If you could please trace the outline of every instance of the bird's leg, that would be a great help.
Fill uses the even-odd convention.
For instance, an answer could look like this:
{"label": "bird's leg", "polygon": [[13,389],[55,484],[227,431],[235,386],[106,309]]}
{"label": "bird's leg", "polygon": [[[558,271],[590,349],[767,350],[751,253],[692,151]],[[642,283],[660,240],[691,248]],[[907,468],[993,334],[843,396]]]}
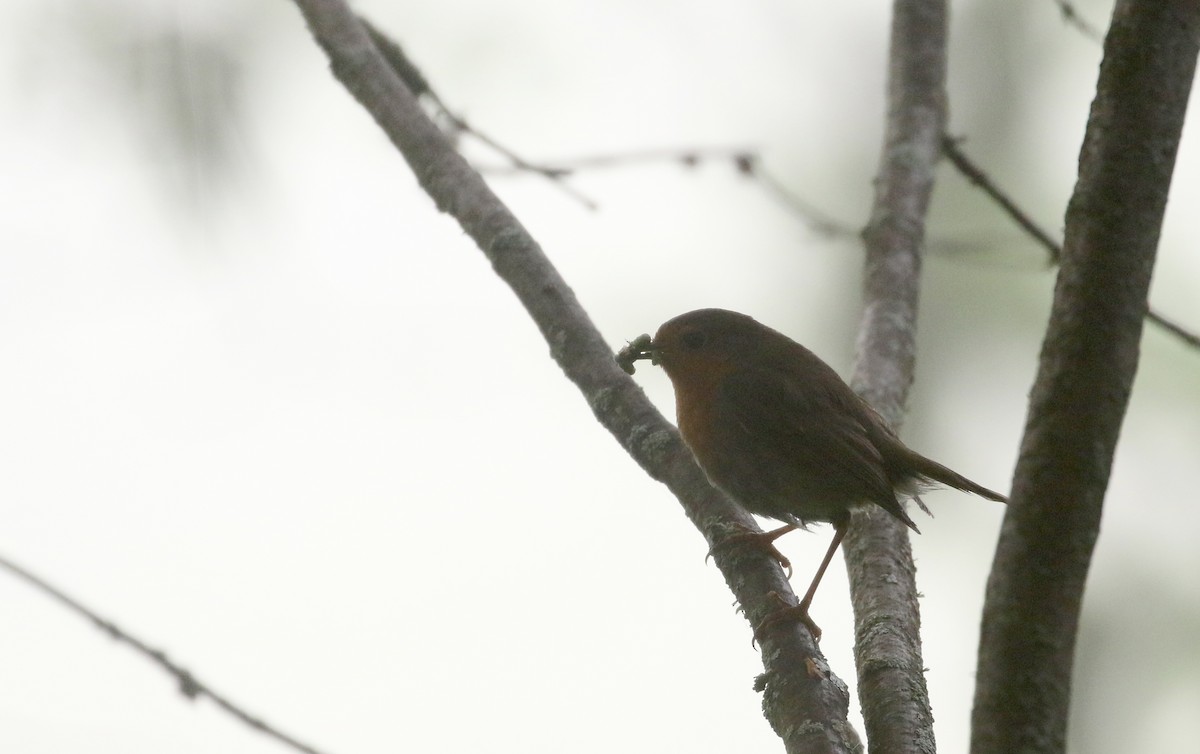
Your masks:
{"label": "bird's leg", "polygon": [[768,553],[786,572],[790,580],[792,574],[790,561],[778,549],[774,544],[775,539],[800,527],[796,524],[789,524],[766,532],[753,531],[748,529],[729,535],[713,546],[706,557],[712,557],[715,550],[731,545],[740,544],[749,544],[766,549]]}
{"label": "bird's leg", "polygon": [[835,534],[825,555],[811,583],[797,607],[806,612],[813,599],[816,591],[823,577],[846,533],[846,524],[835,524]]}
{"label": "bird's leg", "polygon": [[797,605],[785,607],[767,616],[755,629],[754,636],[756,641],[759,641],[765,630],[783,621],[791,619],[799,620],[807,627],[815,640],[820,641],[822,632],[809,615],[808,611],[820,583],[845,535],[847,527],[845,523],[837,523],[832,541],[806,592]]}

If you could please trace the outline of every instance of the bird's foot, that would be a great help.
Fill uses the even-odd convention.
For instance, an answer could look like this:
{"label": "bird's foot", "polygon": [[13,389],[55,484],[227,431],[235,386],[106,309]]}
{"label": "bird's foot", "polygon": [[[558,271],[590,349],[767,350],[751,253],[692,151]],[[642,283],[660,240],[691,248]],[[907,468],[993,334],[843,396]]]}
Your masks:
{"label": "bird's foot", "polygon": [[823,632],[808,613],[809,604],[803,601],[796,605],[788,605],[777,592],[771,591],[767,595],[782,603],[783,607],[767,615],[754,629],[754,643],[760,643],[768,631],[781,624],[797,621],[803,624],[811,634],[815,642],[819,642]]}
{"label": "bird's foot", "polygon": [[706,561],[713,556],[716,551],[725,547],[750,545],[762,549],[783,568],[789,580],[792,575],[792,568],[789,559],[781,553],[775,545],[774,541],[785,534],[799,527],[794,524],[789,524],[767,532],[756,531],[743,527],[737,532],[728,535],[720,541],[713,545],[706,556]]}

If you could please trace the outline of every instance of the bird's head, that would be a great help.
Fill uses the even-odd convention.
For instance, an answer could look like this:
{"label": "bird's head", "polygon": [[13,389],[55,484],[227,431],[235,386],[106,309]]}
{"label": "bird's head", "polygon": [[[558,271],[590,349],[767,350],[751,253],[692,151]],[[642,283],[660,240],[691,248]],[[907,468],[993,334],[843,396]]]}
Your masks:
{"label": "bird's head", "polygon": [[652,338],[642,335],[630,342],[617,355],[617,361],[627,373],[633,374],[635,361],[648,358],[653,364],[662,366],[673,382],[697,378],[702,375],[713,376],[727,372],[748,356],[760,351],[781,335],[743,314],[721,309],[701,309],[682,314],[664,323]]}

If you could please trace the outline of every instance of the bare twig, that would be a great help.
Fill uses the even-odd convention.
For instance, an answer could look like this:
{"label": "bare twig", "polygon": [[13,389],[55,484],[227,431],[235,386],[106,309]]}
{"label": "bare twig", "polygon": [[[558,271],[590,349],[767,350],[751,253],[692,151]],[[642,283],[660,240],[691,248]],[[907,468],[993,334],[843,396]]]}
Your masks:
{"label": "bare twig", "polygon": [[750,150],[739,148],[706,148],[650,150],[575,158],[568,161],[550,162],[534,162],[523,157],[469,123],[465,118],[451,110],[429,83],[425,76],[396,41],[360,16],[360,21],[383,58],[414,95],[423,98],[433,105],[442,121],[449,124],[453,136],[466,133],[505,158],[509,164],[502,167],[479,167],[480,172],[490,174],[532,173],[546,178],[589,209],[597,210],[597,203],[566,183],[565,179],[579,171],[623,167],[650,162],[675,162],[687,167],[694,167],[702,162],[717,160],[731,162],[741,174],[752,177],[771,194],[793,210],[816,232],[829,237],[858,237],[859,229],[837,221],[801,199],[763,169],[759,156]]}
{"label": "bare twig", "polygon": [[1200,348],[1200,336],[1184,328],[1180,325],[1166,318],[1155,310],[1152,306],[1147,311],[1147,318],[1152,322],[1170,334],[1174,335],[1180,339],[1186,344],[1195,348]]}
{"label": "bare twig", "polygon": [[1042,347],[1011,495],[989,579],[982,624],[972,725],[972,754],[1056,754],[1065,751],[1074,655],[1084,588],[1099,528],[1115,450],[1137,370],[1144,315],[1165,208],[1200,46],[1200,3],[1190,0],[1156,2],[1117,0],[1079,160],[1079,175],[1066,214],[1066,234],[1050,320]]}
{"label": "bare twig", "polygon": [[752,150],[740,148],[709,148],[645,150],[577,158],[532,166],[527,163],[517,163],[501,168],[481,168],[481,172],[492,174],[507,174],[530,171],[549,176],[567,176],[585,170],[623,168],[647,163],[672,162],[691,169],[705,162],[728,162],[742,175],[754,181],[770,195],[796,214],[812,231],[828,238],[838,239],[859,238],[860,229],[832,217],[800,197],[765,168],[761,156]]}
{"label": "bare twig", "polygon": [[787,187],[770,172],[763,167],[762,162],[756,155],[743,161],[743,173],[754,178],[768,193],[795,212],[812,231],[830,239],[839,239],[860,238],[861,229],[848,223],[837,220],[800,197]]}
{"label": "bare twig", "polygon": [[552,168],[527,161],[515,152],[473,126],[447,106],[412,60],[408,58],[400,45],[360,15],[357,20],[362,24],[376,48],[388,65],[415,96],[425,98],[437,109],[441,119],[449,124],[455,135],[460,133],[469,135],[507,159],[513,168],[525,172],[532,172],[543,176],[555,184],[558,188],[590,210],[597,210],[597,204],[583,193],[566,183],[567,173]]}
{"label": "bare twig", "polygon": [[941,142],[942,152],[951,162],[969,181],[977,186],[1004,210],[1020,227],[1041,244],[1048,253],[1052,264],[1058,264],[1061,254],[1061,248],[1057,241],[1039,226],[1005,193],[999,188],[981,168],[971,161],[960,147],[958,139],[943,135]]}
{"label": "bare twig", "polygon": [[[1029,217],[1010,196],[1001,189],[965,152],[960,145],[961,140],[945,135],[942,140],[942,152],[966,178],[986,193],[1015,222],[1045,249],[1052,264],[1059,265],[1063,248],[1050,234]],[[1200,336],[1149,307],[1146,315],[1149,320],[1193,348],[1200,348]]]}
{"label": "bare twig", "polygon": [[[747,514],[711,487],[674,429],[616,363],[612,353],[569,288],[531,236],[452,146],[371,42],[362,25],[342,0],[296,0],[313,34],[330,59],[334,74],[370,113],[399,150],[437,206],[455,218],[518,297],[549,344],[552,357],[583,394],[597,418],[651,476],[667,485],[712,548],[741,527],[757,528]],[[807,631],[799,627],[766,637],[762,645],[764,705],[767,718],[790,752],[850,752],[856,739],[846,720],[849,699],[845,684],[833,675]],[[715,547],[713,558],[750,622],[756,625],[778,607],[778,594],[794,603],[796,599],[782,571],[769,555],[741,548]]]}
{"label": "bare twig", "polygon": [[168,658],[164,651],[152,647],[140,639],[130,634],[110,620],[105,618],[39,577],[8,559],[0,556],[0,566],[91,622],[114,639],[130,646],[156,664],[176,679],[181,693],[190,700],[207,697],[218,706],[248,726],[298,751],[308,754],[322,754],[318,750],[283,732],[247,711],[210,687],[189,671]]}
{"label": "bare twig", "polygon": [[596,202],[566,182],[570,174],[552,166],[541,165],[527,160],[468,123],[464,118],[445,109],[444,114],[458,130],[470,135],[509,160],[512,166],[517,170],[539,174],[551,181],[565,193],[590,210],[594,211],[599,208]]}
{"label": "bare twig", "polygon": [[[582,170],[621,168],[639,164],[667,162],[690,168],[709,161],[732,162],[736,163],[753,158],[753,154],[746,149],[713,147],[696,148],[650,149],[621,153],[578,157],[567,160],[542,163],[536,172],[567,176]],[[480,172],[488,174],[508,174],[529,170],[523,166],[516,164],[502,167],[480,167]]]}
{"label": "bare twig", "polygon": [[[831,240],[844,241],[861,239],[861,227],[836,218],[800,196],[766,167],[760,155],[749,149],[709,147],[648,150],[589,156],[533,164],[518,157],[505,166],[475,166],[482,173],[488,175],[510,175],[530,172],[552,178],[572,176],[584,170],[619,169],[650,163],[667,162],[690,168],[709,162],[727,162],[797,217],[813,233]],[[945,254],[974,253],[995,246],[987,241],[944,238],[931,238],[926,241],[925,247],[930,253]]]}
{"label": "bare twig", "polygon": [[[509,164],[502,166],[475,166],[481,173],[495,175],[531,173],[548,179],[589,209],[597,210],[597,203],[566,183],[565,179],[582,170],[610,169],[655,162],[673,162],[690,169],[706,162],[720,161],[731,163],[740,174],[752,179],[770,195],[795,213],[813,232],[832,239],[859,238],[862,229],[831,216],[802,198],[766,169],[759,154],[751,149],[730,147],[711,147],[656,149],[580,157],[552,162],[535,162],[527,159],[478,129],[448,107],[421,71],[397,42],[360,15],[360,21],[383,58],[414,95],[431,103],[437,111],[439,119],[449,125],[452,139],[461,133],[470,135],[506,159]],[[949,251],[965,247],[961,241],[937,241],[930,245]]]}
{"label": "bare twig", "polygon": [[1073,27],[1086,36],[1097,42],[1102,41],[1103,36],[1100,30],[1085,19],[1078,12],[1069,0],[1052,0],[1058,7],[1064,22]]}

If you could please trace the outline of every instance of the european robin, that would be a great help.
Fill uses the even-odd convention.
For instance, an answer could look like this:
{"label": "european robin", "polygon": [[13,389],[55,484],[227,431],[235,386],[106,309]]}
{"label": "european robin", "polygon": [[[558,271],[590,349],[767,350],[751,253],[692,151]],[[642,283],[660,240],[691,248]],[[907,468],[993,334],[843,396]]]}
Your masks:
{"label": "european robin", "polygon": [[924,509],[917,493],[938,483],[1004,503],[1006,498],[907,448],[874,409],[848,386],[829,365],[801,345],[745,315],[721,309],[703,309],[683,314],[664,323],[652,339],[643,334],[619,352],[617,362],[632,375],[634,361],[647,358],[664,369],[674,386],[679,432],[712,484],[751,513],[781,521],[786,525],[766,533],[746,535],[768,546],[783,566],[787,561],[772,544],[781,535],[814,522],[829,522],[835,535],[802,601],[788,612],[803,621],[818,639],[821,631],[807,614],[823,574],[845,535],[854,507],[876,505],[919,533],[900,500],[911,496]]}

